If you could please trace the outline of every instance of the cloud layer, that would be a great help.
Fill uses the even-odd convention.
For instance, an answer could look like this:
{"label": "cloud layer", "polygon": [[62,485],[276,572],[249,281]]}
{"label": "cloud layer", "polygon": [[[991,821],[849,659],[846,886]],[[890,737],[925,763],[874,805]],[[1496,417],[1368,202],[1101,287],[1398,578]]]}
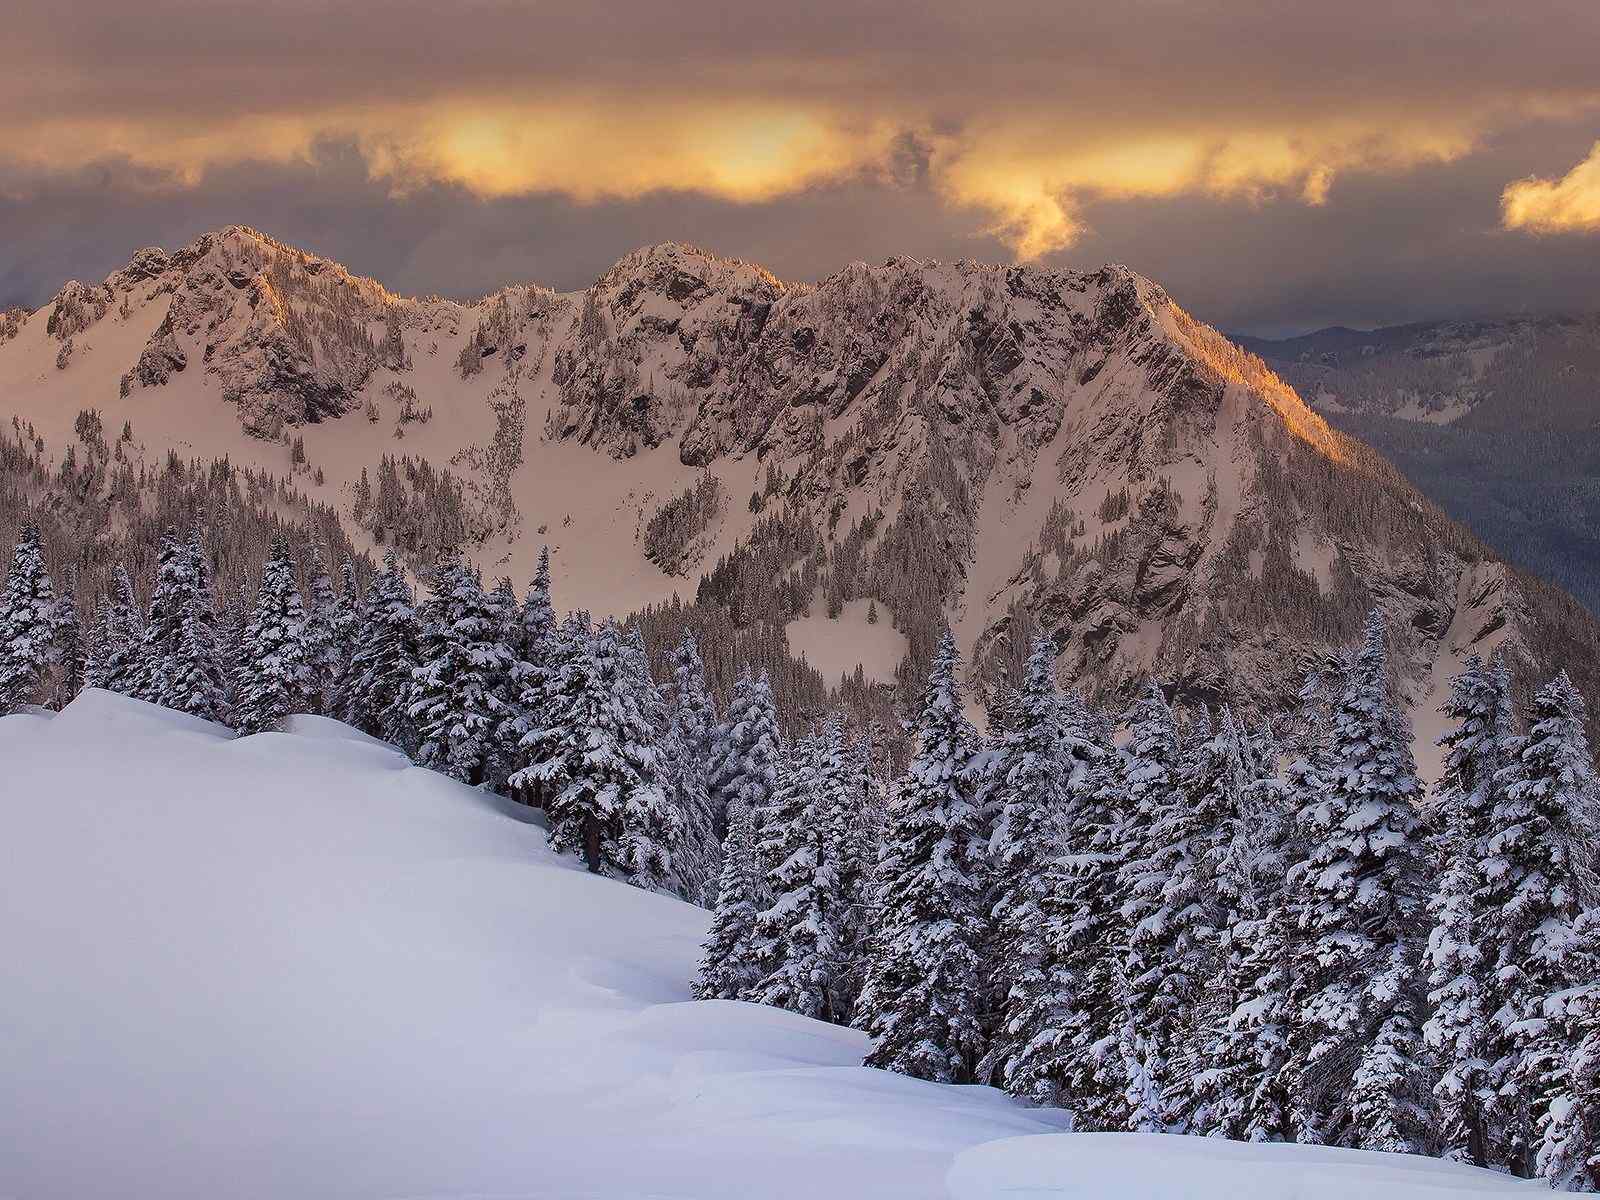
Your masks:
{"label": "cloud layer", "polygon": [[[1600,150],[1556,181],[1600,129],[1599,6],[1583,1],[1284,4],[1277,0],[1132,0],[1116,5],[1001,0],[985,5],[826,0],[787,8],[733,3],[562,5],[475,0],[453,5],[295,0],[256,4],[81,0],[63,7],[25,0],[0,45],[0,219],[56,244],[63,198],[93,227],[72,234],[118,254],[231,197],[248,210],[217,217],[255,221],[294,241],[316,224],[339,234],[354,220],[389,221],[392,237],[372,236],[372,272],[399,287],[432,238],[447,237],[467,259],[432,286],[473,290],[505,278],[501,223],[523,218],[524,253],[558,286],[561,265],[602,266],[636,242],[693,235],[719,249],[801,263],[800,276],[829,271],[849,256],[923,253],[1075,261],[1102,248],[1165,280],[1186,274],[1172,224],[1223,219],[1235,245],[1287,218],[1318,232],[1303,258],[1381,230],[1388,218],[1356,206],[1396,180],[1472,230],[1491,260],[1507,254],[1493,239],[1600,227]],[[28,286],[61,257],[7,240],[0,244],[0,300]],[[1254,307],[1284,281],[1254,279],[1269,258],[1248,253],[1217,319]],[[1108,236],[1133,211],[1166,225]],[[1467,176],[1488,176],[1476,198],[1449,192]],[[584,251],[557,243],[557,229],[582,236]],[[259,221],[261,210],[289,212],[288,224]]]}

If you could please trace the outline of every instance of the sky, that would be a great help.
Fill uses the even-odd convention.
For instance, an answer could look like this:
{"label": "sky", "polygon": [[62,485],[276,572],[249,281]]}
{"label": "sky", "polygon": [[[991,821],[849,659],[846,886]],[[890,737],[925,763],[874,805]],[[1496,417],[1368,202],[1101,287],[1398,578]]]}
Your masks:
{"label": "sky", "polygon": [[406,292],[472,297],[517,280],[578,289],[635,246],[676,239],[763,264],[784,279],[817,280],[860,258],[971,258],[1083,269],[1121,261],[1157,280],[1199,317],[1230,331],[1273,335],[1318,327],[1600,308],[1600,4],[1592,0],[1095,0],[717,2],[608,0],[605,4],[343,0],[20,0],[3,20],[0,61],[0,304],[43,305],[66,278],[101,279],[143,245],[177,246],[226,223],[248,223]]}

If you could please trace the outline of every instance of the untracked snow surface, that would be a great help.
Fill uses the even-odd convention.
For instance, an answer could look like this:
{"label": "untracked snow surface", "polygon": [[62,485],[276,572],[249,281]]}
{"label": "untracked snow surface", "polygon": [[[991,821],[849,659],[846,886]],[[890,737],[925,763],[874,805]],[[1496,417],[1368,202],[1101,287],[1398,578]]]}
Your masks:
{"label": "untracked snow surface", "polygon": [[1449,1200],[1476,1200],[1550,1193],[1546,1185],[1424,1157],[1311,1146],[1239,1143],[1217,1139],[1138,1134],[1070,1134],[1000,1140],[975,1147],[959,1155],[946,1181],[955,1200]]}
{"label": "untracked snow surface", "polygon": [[0,718],[0,1197],[61,1198],[569,1198],[941,1197],[956,1196],[1234,1197],[1415,1196],[1421,1180],[1441,1194],[1483,1195],[1513,1186],[1487,1175],[1410,1160],[1170,1139],[1018,1138],[1061,1129],[1059,1114],[1021,1109],[992,1089],[935,1086],[860,1067],[862,1035],[757,1006],[685,1000],[707,916],[693,907],[587,875],[544,849],[542,832],[489,797],[408,765],[398,753],[329,720],[294,718],[290,732],[233,740],[225,729],[92,690],[59,714]]}

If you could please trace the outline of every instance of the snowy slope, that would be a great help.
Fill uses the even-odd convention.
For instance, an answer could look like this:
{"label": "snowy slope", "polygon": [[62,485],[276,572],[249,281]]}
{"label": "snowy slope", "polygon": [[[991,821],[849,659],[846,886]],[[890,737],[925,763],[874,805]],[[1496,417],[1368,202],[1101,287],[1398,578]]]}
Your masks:
{"label": "snowy slope", "polygon": [[1210,1139],[1131,1134],[1086,1134],[1008,1139],[983,1144],[960,1154],[946,1181],[955,1200],[1235,1200],[1476,1200],[1550,1192],[1542,1182],[1513,1179],[1483,1170],[1420,1157],[1322,1147],[1275,1144],[1249,1144]]}
{"label": "snowy slope", "polygon": [[360,737],[331,738],[332,722],[234,741],[216,727],[93,690],[57,716],[0,719],[0,1031],[0,1195],[36,1198],[161,1197],[813,1197],[825,1177],[834,1196],[937,1196],[951,1156],[970,1143],[1052,1127],[989,1089],[944,1089],[861,1068],[862,1035],[750,1005],[685,1002],[706,916],[696,908],[586,875],[544,850],[542,831],[500,812],[495,803]]}
{"label": "snowy slope", "polygon": [[[861,1035],[757,1006],[684,1000],[706,916],[688,905],[588,876],[545,851],[540,829],[334,722],[296,718],[292,732],[232,740],[220,728],[104,692],[88,691],[60,714],[0,718],[0,1196],[79,1200],[201,1197],[708,1198],[1016,1196],[1172,1197],[1415,1196],[1417,1179],[1444,1180],[1436,1194],[1495,1194],[1499,1179],[1416,1161],[1176,1140],[1131,1148],[1096,1138],[1013,1139],[1060,1129],[1056,1113],[1025,1110],[991,1089],[935,1086],[860,1067]],[[1254,1191],[1236,1187],[1247,1160]]]}

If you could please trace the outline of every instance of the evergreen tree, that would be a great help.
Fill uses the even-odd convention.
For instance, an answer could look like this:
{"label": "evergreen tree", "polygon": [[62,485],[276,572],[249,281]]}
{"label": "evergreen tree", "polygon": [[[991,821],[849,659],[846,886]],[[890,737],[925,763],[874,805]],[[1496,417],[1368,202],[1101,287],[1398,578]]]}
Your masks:
{"label": "evergreen tree", "polygon": [[1491,1144],[1504,1141],[1494,1133],[1497,1107],[1491,1058],[1496,1054],[1488,1023],[1498,1006],[1495,963],[1484,947],[1492,946],[1500,907],[1495,896],[1501,874],[1490,846],[1495,813],[1504,811],[1505,766],[1516,750],[1510,735],[1508,686],[1503,668],[1489,669],[1474,655],[1453,682],[1443,713],[1455,723],[1439,742],[1446,750],[1439,808],[1445,817],[1439,883],[1429,900],[1433,924],[1427,954],[1432,1012],[1424,1026],[1424,1036],[1443,1068],[1434,1089],[1445,1157],[1480,1165],[1491,1163]]}
{"label": "evergreen tree", "polygon": [[839,900],[835,928],[841,963],[834,980],[842,1022],[853,1021],[866,973],[869,946],[877,922],[876,870],[883,825],[883,803],[873,777],[873,748],[871,731],[851,739],[841,719],[831,724],[824,768],[834,782],[835,802],[828,832],[837,874]]}
{"label": "evergreen tree", "polygon": [[224,706],[231,714],[236,710],[246,656],[245,635],[254,608],[253,601],[247,604],[242,596],[237,602],[224,601],[217,616],[216,639],[220,663],[232,665],[224,672]]}
{"label": "evergreen tree", "polygon": [[484,783],[490,760],[493,735],[504,707],[504,689],[510,673],[511,655],[503,640],[503,623],[495,600],[483,590],[476,571],[454,553],[442,557],[430,576],[430,598],[421,606],[417,664],[413,671],[408,714],[417,730],[417,763],[474,786]]}
{"label": "evergreen tree", "polygon": [[1125,928],[1122,921],[1119,877],[1128,838],[1126,759],[1112,750],[1109,723],[1086,712],[1075,697],[1062,706],[1074,743],[1088,750],[1083,768],[1067,792],[1060,822],[1061,853],[1047,864],[1043,932],[1049,956],[1046,984],[1036,995],[1032,1011],[1019,1021],[1028,1032],[1007,1070],[1006,1085],[1011,1092],[1035,1103],[1069,1107],[1078,1131],[1114,1131],[1128,1128],[1128,1074],[1122,1051],[1122,999],[1126,991],[1124,969]]}
{"label": "evergreen tree", "polygon": [[42,687],[55,656],[55,621],[57,602],[52,582],[46,570],[37,527],[26,525],[16,545],[5,592],[0,601],[0,715],[43,700]]}
{"label": "evergreen tree", "polygon": [[198,527],[185,542],[169,531],[158,558],[156,584],[143,634],[133,687],[140,698],[213,721],[222,721],[226,715],[226,684],[216,641],[216,618],[208,560]]}
{"label": "evergreen tree", "polygon": [[979,748],[976,733],[965,717],[958,682],[959,659],[953,637],[946,633],[937,648],[917,732],[918,750],[893,799],[881,868],[882,903],[880,935],[876,941],[856,1019],[876,1040],[866,1063],[934,1081],[960,1082],[973,1080],[983,1047],[979,1010],[982,990],[981,944],[985,929],[980,890],[986,829],[970,782],[972,761]]}
{"label": "evergreen tree", "polygon": [[[1010,1042],[1003,1078],[1007,1091],[1037,1104],[1073,1107],[1075,1128],[1122,1128],[1123,1072],[1114,1034],[1117,1003],[1112,987],[1118,965],[1117,876],[1114,860],[1102,852],[1102,839],[1115,834],[1101,799],[1115,790],[1105,785],[1111,761],[1109,731],[1089,714],[1078,697],[1057,695],[1054,722],[1058,736],[1058,811],[1045,833],[1053,845],[1037,867],[1044,876],[1037,895],[1038,922],[1015,952],[1038,963],[1020,978],[997,1036]],[[1101,1104],[1114,1101],[1117,1117],[1109,1117]],[[997,866],[994,877],[1005,878],[1005,870]]]}
{"label": "evergreen tree", "polygon": [[[570,779],[583,769],[584,744],[578,724],[583,710],[581,696],[589,679],[589,650],[593,635],[587,613],[572,613],[559,625],[535,671],[525,674],[520,706],[528,721],[516,750],[519,767],[507,780],[512,793],[548,812]],[[590,869],[600,869],[597,857]],[[573,848],[583,846],[581,838]]]}
{"label": "evergreen tree", "polygon": [[338,639],[335,628],[339,606],[339,597],[319,555],[309,567],[307,593],[303,599],[303,615],[305,656],[308,672],[306,693],[302,702],[304,710],[329,715],[338,714],[339,683],[347,652]]}
{"label": "evergreen tree", "polygon": [[693,990],[696,998],[738,1000],[751,998],[763,977],[756,939],[756,923],[765,903],[764,885],[759,873],[753,838],[753,826],[748,810],[740,803],[729,816],[728,833],[724,843],[713,921]]}
{"label": "evergreen tree", "polygon": [[619,727],[624,757],[633,765],[636,780],[627,792],[623,812],[624,864],[630,883],[649,889],[670,889],[677,877],[672,858],[673,847],[682,841],[682,815],[669,795],[670,773],[662,758],[661,746],[668,730],[669,718],[665,699],[651,672],[640,626],[636,622],[624,630],[616,630],[620,658],[624,668],[618,678],[619,697],[616,708],[623,713],[638,712],[637,722],[623,721]]}
{"label": "evergreen tree", "polygon": [[334,599],[330,627],[334,659],[330,667],[325,702],[328,715],[339,717],[347,711],[349,689],[352,682],[352,663],[359,644],[362,619],[362,605],[355,562],[347,555],[341,564],[339,588]]}
{"label": "evergreen tree", "polygon": [[96,602],[94,618],[85,641],[85,656],[83,682],[85,688],[105,688],[107,673],[105,656],[110,649],[111,633],[111,603],[103,594]]}
{"label": "evergreen tree", "polygon": [[1438,1057],[1443,1072],[1434,1086],[1444,1158],[1482,1165],[1487,1157],[1484,1112],[1493,1099],[1487,1093],[1488,999],[1483,970],[1484,957],[1473,920],[1478,880],[1475,839],[1471,837],[1459,795],[1446,815],[1450,825],[1447,866],[1429,903],[1433,922],[1427,949],[1430,1014],[1423,1028],[1425,1040]]}
{"label": "evergreen tree", "polygon": [[313,668],[307,620],[286,539],[281,534],[275,538],[263,574],[250,620],[243,632],[240,657],[235,668],[235,728],[242,736],[278,729],[288,715],[305,710],[312,691]]}
{"label": "evergreen tree", "polygon": [[1225,1004],[1206,1041],[1207,1069],[1196,1083],[1203,1106],[1195,1132],[1254,1142],[1295,1140],[1294,1103],[1295,986],[1293,972],[1297,915],[1294,891],[1283,885],[1287,866],[1299,856],[1287,791],[1280,780],[1267,775],[1272,758],[1247,752],[1244,756],[1248,782],[1229,825],[1227,843],[1216,879],[1225,916],[1220,968],[1215,979]]}
{"label": "evergreen tree", "polygon": [[757,950],[765,974],[750,998],[821,1020],[837,1021],[844,1015],[841,922],[844,903],[835,854],[834,822],[846,803],[836,763],[830,764],[830,741],[835,751],[842,746],[842,733],[831,720],[829,732],[809,734],[783,754],[764,833],[762,859],[778,864],[767,874],[767,890],[774,900],[757,918]]}
{"label": "evergreen tree", "polygon": [[1191,897],[1189,878],[1197,871],[1193,856],[1204,851],[1194,844],[1202,831],[1194,819],[1181,775],[1185,767],[1176,721],[1158,685],[1152,683],[1129,717],[1130,738],[1124,752],[1129,829],[1133,848],[1118,874],[1127,939],[1122,1047],[1127,1067],[1130,1129],[1135,1132],[1181,1132],[1178,1068],[1173,1060],[1192,986],[1184,956],[1193,952],[1189,931],[1179,922]]}
{"label": "evergreen tree", "polygon": [[1023,687],[1012,699],[1007,727],[992,755],[996,764],[986,769],[981,805],[995,814],[988,852],[990,876],[987,904],[994,932],[989,946],[990,992],[999,1017],[978,1074],[987,1083],[1005,1080],[1008,1065],[1031,1034],[1030,1024],[1040,991],[1049,986],[1049,951],[1045,936],[1045,889],[1050,881],[1045,865],[1059,854],[1058,835],[1069,765],[1064,761],[1061,710],[1054,674],[1055,645],[1048,637],[1040,637],[1031,650]]}
{"label": "evergreen tree", "polygon": [[640,703],[636,660],[620,630],[609,620],[588,636],[586,619],[567,627],[557,702],[529,749],[542,754],[526,768],[550,788],[547,806],[551,844],[559,851],[581,853],[590,872],[617,874],[640,886],[659,887],[670,877],[670,846],[676,835],[676,816],[661,790],[652,723]]}
{"label": "evergreen tree", "polygon": [[55,648],[56,674],[53,704],[56,709],[64,708],[83,689],[87,655],[87,645],[79,615],[76,597],[78,578],[76,568],[69,566],[65,587],[57,603],[53,619]]}
{"label": "evergreen tree", "polygon": [[672,675],[669,725],[665,741],[664,763],[673,802],[679,814],[679,837],[673,856],[680,893],[693,902],[708,905],[714,900],[721,855],[708,780],[715,727],[715,708],[706,683],[704,665],[693,635],[688,632],[669,658]]}
{"label": "evergreen tree", "polygon": [[409,750],[414,744],[408,706],[418,651],[417,622],[413,594],[393,550],[388,551],[383,571],[373,579],[362,607],[362,614],[348,671],[344,699],[344,719],[366,733]]}
{"label": "evergreen tree", "polygon": [[[1491,917],[1488,948],[1495,954],[1498,1008],[1493,1012],[1496,1045],[1505,1048],[1493,1066],[1493,1078],[1515,1132],[1523,1121],[1536,1128],[1524,1138],[1507,1139],[1514,1171],[1563,1180],[1584,1169],[1579,1159],[1600,1145],[1591,1135],[1597,1115],[1592,1090],[1598,1042],[1584,1050],[1600,1016],[1600,1002],[1586,989],[1600,978],[1599,921],[1586,911],[1596,904],[1595,847],[1600,828],[1600,783],[1585,731],[1586,707],[1564,672],[1538,691],[1530,708],[1530,730],[1517,761],[1502,768],[1502,808],[1491,815],[1489,870],[1498,884],[1499,912]],[[1590,1187],[1600,1186],[1600,1177],[1590,1168]],[[1518,1153],[1525,1141],[1533,1153]]]}
{"label": "evergreen tree", "polygon": [[[531,761],[524,742],[540,723],[559,691],[556,666],[560,635],[551,599],[548,547],[542,548],[534,578],[520,608],[516,612],[507,636],[513,657],[508,684],[508,706],[497,730],[498,757],[508,772],[507,785],[510,794],[521,802],[542,808],[545,800],[536,780],[520,772]],[[513,777],[524,780],[519,787],[511,784]]]}
{"label": "evergreen tree", "polygon": [[[757,844],[761,841],[764,817],[775,780],[775,764],[780,742],[777,714],[766,674],[755,680],[746,671],[735,684],[724,723],[718,727],[709,779],[712,808],[721,830],[726,814],[735,802],[744,803],[751,812]],[[763,872],[776,864],[762,862]]]}
{"label": "evergreen tree", "polygon": [[85,667],[85,685],[132,695],[137,684],[143,636],[137,601],[126,569],[119,565],[112,575],[108,596],[103,596],[97,608],[96,630],[91,642],[91,653]]}
{"label": "evergreen tree", "polygon": [[1572,1191],[1600,1192],[1600,909],[1586,911],[1571,928],[1562,963],[1579,982],[1548,997],[1539,1018],[1541,1024],[1567,1044],[1567,1052],[1558,1069],[1541,1080],[1553,1084],[1551,1102],[1540,1110],[1537,1173],[1554,1187]]}
{"label": "evergreen tree", "polygon": [[1305,893],[1301,913],[1303,945],[1297,972],[1302,978],[1307,1045],[1305,1063],[1313,1136],[1368,1149],[1408,1152],[1425,1148],[1428,1138],[1424,1101],[1429,1093],[1421,1063],[1419,974],[1423,831],[1415,811],[1418,793],[1408,723],[1390,693],[1386,631],[1381,613],[1374,610],[1330,723],[1322,783],[1301,815],[1309,850],[1296,874]]}

